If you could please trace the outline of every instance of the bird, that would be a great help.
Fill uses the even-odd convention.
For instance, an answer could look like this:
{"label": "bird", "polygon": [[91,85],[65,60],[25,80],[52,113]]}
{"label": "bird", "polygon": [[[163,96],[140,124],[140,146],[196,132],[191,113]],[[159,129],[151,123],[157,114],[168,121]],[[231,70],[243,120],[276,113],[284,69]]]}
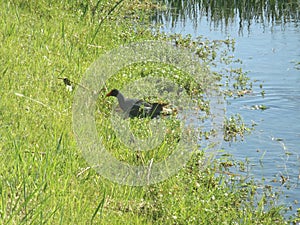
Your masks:
{"label": "bird", "polygon": [[112,89],[107,95],[106,93],[106,97],[112,96],[117,97],[120,108],[131,118],[144,118],[148,117],[152,119],[157,117],[163,113],[168,114],[170,114],[170,109],[165,109],[164,107],[170,104],[168,103],[157,103],[159,102],[152,103],[139,99],[133,99],[124,97],[124,96],[119,90],[115,89]]}
{"label": "bird", "polygon": [[66,88],[69,92],[72,92],[74,90],[74,86],[73,86],[71,81],[67,78],[66,77],[62,78],[60,77],[57,79],[59,79],[63,80],[64,84],[65,84]]}
{"label": "bird", "polygon": [[80,86],[81,88],[85,88],[84,89],[89,91],[89,89],[81,84],[71,81],[69,78],[65,77],[58,77],[58,79],[63,80],[64,83],[66,87],[67,91],[72,92],[74,90],[75,86]]}

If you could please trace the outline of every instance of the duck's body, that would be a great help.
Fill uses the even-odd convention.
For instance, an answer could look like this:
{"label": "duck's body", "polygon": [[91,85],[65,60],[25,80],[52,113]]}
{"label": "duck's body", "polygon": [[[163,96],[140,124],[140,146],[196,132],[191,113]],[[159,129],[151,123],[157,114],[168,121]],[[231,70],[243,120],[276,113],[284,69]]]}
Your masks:
{"label": "duck's body", "polygon": [[113,96],[117,98],[119,103],[120,108],[126,113],[127,113],[130,118],[137,117],[142,118],[147,117],[154,118],[158,116],[163,112],[164,106],[169,105],[165,103],[150,103],[143,100],[126,98],[124,96],[121,92],[116,89],[111,90],[106,96]]}

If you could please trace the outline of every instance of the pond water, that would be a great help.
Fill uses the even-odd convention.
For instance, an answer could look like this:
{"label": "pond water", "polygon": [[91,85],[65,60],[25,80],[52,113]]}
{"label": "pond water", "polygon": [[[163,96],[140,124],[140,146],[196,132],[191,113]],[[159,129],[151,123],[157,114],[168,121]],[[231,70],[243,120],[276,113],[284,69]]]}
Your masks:
{"label": "pond water", "polygon": [[[282,192],[278,204],[284,204],[292,209],[287,212],[288,216],[296,213],[297,208],[300,208],[300,89],[300,65],[296,63],[300,61],[300,39],[299,0],[294,2],[298,8],[291,12],[282,7],[275,7],[271,13],[266,11],[267,6],[266,2],[263,11],[253,12],[253,16],[244,16],[245,12],[234,6],[218,6],[224,7],[225,11],[207,5],[203,12],[204,4],[182,6],[182,1],[165,1],[179,3],[180,7],[175,4],[175,8],[166,12],[158,12],[157,17],[162,24],[162,32],[170,33],[191,34],[194,38],[201,35],[210,39],[210,40],[232,38],[236,39],[235,57],[243,61],[242,67],[245,71],[249,71],[248,76],[253,80],[259,80],[265,91],[265,97],[261,96],[259,88],[254,88],[254,93],[240,98],[232,99],[226,107],[228,116],[239,112],[247,124],[256,123],[255,130],[249,135],[245,136],[243,141],[238,141],[230,144],[225,142],[222,146],[225,150],[239,160],[249,160],[250,173],[259,181],[266,179],[261,185],[271,185],[273,190]],[[265,110],[251,110],[252,105],[264,105],[269,108]],[[220,14],[228,11],[233,12],[227,17]],[[219,12],[219,18],[217,19],[213,12]],[[287,181],[283,182],[286,177]]]}

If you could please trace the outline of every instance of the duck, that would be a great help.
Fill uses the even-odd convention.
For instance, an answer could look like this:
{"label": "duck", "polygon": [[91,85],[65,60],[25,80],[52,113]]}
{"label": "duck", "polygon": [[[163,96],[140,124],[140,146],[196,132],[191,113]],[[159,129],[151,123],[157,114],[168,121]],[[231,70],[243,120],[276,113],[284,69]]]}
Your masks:
{"label": "duck", "polygon": [[169,103],[160,103],[156,102],[152,103],[145,101],[141,99],[127,98],[117,89],[112,89],[107,95],[106,93],[106,97],[108,97],[112,96],[117,98],[120,107],[124,113],[126,113],[128,117],[133,118],[137,117],[138,118],[147,118],[147,117],[152,119],[164,114],[164,115],[172,113],[170,109],[166,109],[165,106],[169,105]]}

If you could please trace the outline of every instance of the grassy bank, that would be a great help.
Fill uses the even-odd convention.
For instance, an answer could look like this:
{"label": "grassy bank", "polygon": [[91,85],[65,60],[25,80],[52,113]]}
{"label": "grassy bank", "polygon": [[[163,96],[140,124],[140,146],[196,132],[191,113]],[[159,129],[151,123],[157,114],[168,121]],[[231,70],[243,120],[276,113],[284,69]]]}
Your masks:
{"label": "grassy bank", "polygon": [[[70,1],[62,4],[49,1],[9,1],[5,0],[1,2],[0,15],[1,30],[0,65],[0,151],[0,195],[0,224],[160,224],[284,224],[282,208],[274,206],[268,190],[262,190],[260,196],[256,194],[257,187],[251,180],[225,172],[228,165],[228,159],[216,160],[211,166],[202,170],[201,163],[203,156],[201,152],[194,154],[188,165],[175,176],[159,184],[141,187],[133,187],[116,184],[98,175],[86,162],[76,144],[72,129],[72,105],[74,92],[68,92],[59,77],[67,77],[75,83],[79,83],[82,76],[91,63],[106,51],[126,43],[142,40],[155,39],[167,39],[162,35],[153,35],[153,31],[148,22],[148,13],[157,6],[147,1],[110,1],[106,2],[96,1]],[[213,48],[204,48],[198,54],[212,63],[216,57]],[[121,145],[113,145],[111,151],[122,152]],[[173,37],[184,46],[190,41]],[[109,104],[101,108],[107,113],[110,108]],[[118,81],[112,81],[109,85],[113,86]],[[99,132],[106,132],[104,125]],[[106,118],[101,113],[99,120]]]}

